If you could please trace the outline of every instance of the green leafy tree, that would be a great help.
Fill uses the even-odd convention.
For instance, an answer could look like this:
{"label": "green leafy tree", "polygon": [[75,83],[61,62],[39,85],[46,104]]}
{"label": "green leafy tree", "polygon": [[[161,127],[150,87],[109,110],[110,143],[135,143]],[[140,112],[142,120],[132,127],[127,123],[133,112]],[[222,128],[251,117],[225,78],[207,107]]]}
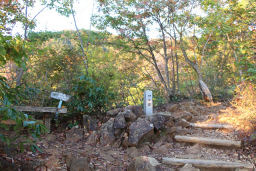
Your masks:
{"label": "green leafy tree", "polygon": [[[94,17],[95,24],[101,29],[105,29],[109,28],[113,29],[121,36],[122,40],[119,41],[122,48],[127,52],[133,53],[138,55],[142,58],[149,64],[153,66],[157,74],[159,80],[169,98],[175,95],[176,87],[179,87],[179,63],[180,55],[179,51],[182,53],[185,60],[197,73],[201,90],[207,100],[212,100],[211,94],[207,86],[203,81],[203,78],[200,70],[196,63],[191,60],[186,50],[188,49],[185,42],[185,36],[189,36],[188,32],[190,31],[193,25],[193,18],[196,16],[192,13],[192,9],[199,6],[199,1],[169,1],[165,0],[157,1],[126,1],[106,0],[106,1],[99,1],[101,13],[97,16]],[[156,39],[152,39],[152,34],[156,35]],[[162,60],[163,67],[159,61]]]}

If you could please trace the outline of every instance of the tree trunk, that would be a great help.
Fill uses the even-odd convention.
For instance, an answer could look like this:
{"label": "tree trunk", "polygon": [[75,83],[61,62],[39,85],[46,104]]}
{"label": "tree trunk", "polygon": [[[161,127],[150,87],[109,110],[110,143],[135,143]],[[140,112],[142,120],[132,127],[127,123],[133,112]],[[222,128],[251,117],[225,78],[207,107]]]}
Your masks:
{"label": "tree trunk", "polygon": [[185,48],[183,46],[183,42],[181,38],[180,47],[181,49],[186,62],[194,69],[197,74],[199,83],[199,87],[202,94],[204,100],[210,102],[212,102],[212,96],[210,91],[208,87],[204,81],[203,80],[202,75],[200,71],[200,70],[197,65],[188,58]]}
{"label": "tree trunk", "polygon": [[[85,66],[87,76],[88,74],[88,59],[86,54],[84,50],[84,47],[82,38],[79,30],[77,24],[73,8],[73,5],[71,1],[71,11],[72,15],[76,30],[80,43],[81,50],[83,55],[83,59]],[[88,39],[89,41],[89,37],[88,35]],[[88,44],[87,42],[87,46],[88,48]]]}
{"label": "tree trunk", "polygon": [[[24,69],[23,68],[19,68],[18,66],[16,73],[16,86],[20,86],[21,84],[21,80],[24,73]],[[27,40],[28,24],[29,23],[25,23],[24,34],[24,38],[25,42]],[[46,6],[40,10],[33,18],[31,21],[31,22],[34,21],[37,16],[47,8],[47,6]],[[25,16],[27,19],[28,15],[28,0],[26,0],[25,3],[26,7],[25,8]]]}

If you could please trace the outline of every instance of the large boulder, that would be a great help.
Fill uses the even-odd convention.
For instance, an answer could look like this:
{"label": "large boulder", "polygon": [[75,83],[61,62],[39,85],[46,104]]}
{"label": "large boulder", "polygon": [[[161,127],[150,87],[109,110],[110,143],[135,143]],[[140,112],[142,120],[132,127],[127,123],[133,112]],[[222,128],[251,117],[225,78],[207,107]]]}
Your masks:
{"label": "large boulder", "polygon": [[108,116],[114,117],[120,112],[124,110],[121,108],[117,108],[115,109],[114,109],[107,111],[106,115],[107,113],[107,117]]}
{"label": "large boulder", "polygon": [[160,164],[155,158],[144,156],[138,156],[140,157],[135,157],[130,165],[129,164],[128,171],[155,171],[160,170]]}
{"label": "large boulder", "polygon": [[96,120],[91,117],[92,116],[87,115],[83,115],[83,124],[87,129],[89,131],[93,131],[97,130],[98,125]]}
{"label": "large boulder", "polygon": [[115,117],[114,121],[114,125],[113,125],[115,129],[122,129],[126,127],[126,121],[123,113],[122,112],[120,113]]}
{"label": "large boulder", "polygon": [[140,140],[144,138],[147,135],[151,133],[153,133],[154,127],[152,123],[146,118],[139,118],[129,126],[129,136],[128,141],[131,146],[137,146],[139,144]]}
{"label": "large boulder", "polygon": [[139,152],[137,148],[135,147],[131,147],[127,149],[127,153],[130,157],[135,158],[133,157],[138,157],[139,156]]}
{"label": "large boulder", "polygon": [[128,105],[130,106],[125,107],[125,110],[130,110],[138,117],[143,116],[141,115],[145,115],[144,114],[142,106],[134,106]]}
{"label": "large boulder", "polygon": [[114,126],[114,118],[110,118],[107,122],[102,125],[100,131],[100,141],[101,145],[112,145],[115,140],[114,129],[113,124]]}
{"label": "large boulder", "polygon": [[128,109],[124,109],[126,110],[120,113],[119,114],[123,115],[126,121],[127,121],[131,122],[136,120],[137,118],[137,116],[131,111],[133,110]]}
{"label": "large boulder", "polygon": [[72,129],[66,131],[65,134],[66,140],[65,138],[65,143],[72,143],[70,144],[76,143],[81,140],[84,136],[84,132],[83,129],[73,127]]}
{"label": "large boulder", "polygon": [[154,127],[158,130],[165,127],[165,122],[169,119],[165,116],[161,115],[153,115],[149,117],[150,122],[153,123]]}
{"label": "large boulder", "polygon": [[86,142],[91,145],[95,146],[98,142],[99,140],[99,136],[96,131],[93,131],[89,136]]}

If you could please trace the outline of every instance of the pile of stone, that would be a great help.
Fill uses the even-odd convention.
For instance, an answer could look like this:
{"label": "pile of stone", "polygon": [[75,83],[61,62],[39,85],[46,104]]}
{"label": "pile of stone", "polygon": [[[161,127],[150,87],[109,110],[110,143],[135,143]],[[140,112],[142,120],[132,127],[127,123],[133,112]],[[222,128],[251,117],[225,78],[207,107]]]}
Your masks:
{"label": "pile of stone", "polygon": [[[107,116],[109,117],[108,121],[101,125],[100,129],[97,131],[93,131],[91,135],[87,138],[87,143],[92,144],[96,144],[98,143],[103,146],[109,145],[117,147],[121,146],[126,147],[139,146],[142,142],[149,141],[154,141],[155,138],[160,135],[159,132],[163,132],[167,134],[172,137],[176,131],[182,131],[182,127],[190,126],[183,122],[182,123],[182,118],[190,119],[191,114],[185,113],[179,117],[173,116],[171,112],[162,112],[156,113],[151,116],[145,116],[142,107],[138,106],[126,106],[128,107],[115,109],[107,112]],[[178,106],[174,106],[170,109],[173,111]]]}

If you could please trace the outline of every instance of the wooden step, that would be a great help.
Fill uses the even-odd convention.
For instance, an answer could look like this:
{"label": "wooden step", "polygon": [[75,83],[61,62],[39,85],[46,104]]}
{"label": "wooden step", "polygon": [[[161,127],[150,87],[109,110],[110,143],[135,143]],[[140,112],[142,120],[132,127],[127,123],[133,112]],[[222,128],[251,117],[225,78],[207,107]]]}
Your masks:
{"label": "wooden step", "polygon": [[168,165],[172,165],[181,166],[187,164],[191,164],[196,167],[209,168],[214,168],[218,169],[222,168],[231,169],[246,169],[250,171],[253,171],[254,167],[252,164],[237,162],[230,162],[214,160],[193,159],[187,159],[169,158],[165,157],[163,158],[162,159],[162,163]]}
{"label": "wooden step", "polygon": [[187,122],[191,127],[198,128],[213,129],[234,129],[234,127],[230,125],[224,124],[220,124],[204,123],[191,123],[189,122],[184,119],[182,119],[182,121]]}
{"label": "wooden step", "polygon": [[184,142],[195,143],[211,145],[225,146],[230,147],[241,147],[241,141],[226,140],[220,139],[209,138],[201,137],[185,136],[176,135],[175,137],[174,135],[175,140],[179,142]]}

